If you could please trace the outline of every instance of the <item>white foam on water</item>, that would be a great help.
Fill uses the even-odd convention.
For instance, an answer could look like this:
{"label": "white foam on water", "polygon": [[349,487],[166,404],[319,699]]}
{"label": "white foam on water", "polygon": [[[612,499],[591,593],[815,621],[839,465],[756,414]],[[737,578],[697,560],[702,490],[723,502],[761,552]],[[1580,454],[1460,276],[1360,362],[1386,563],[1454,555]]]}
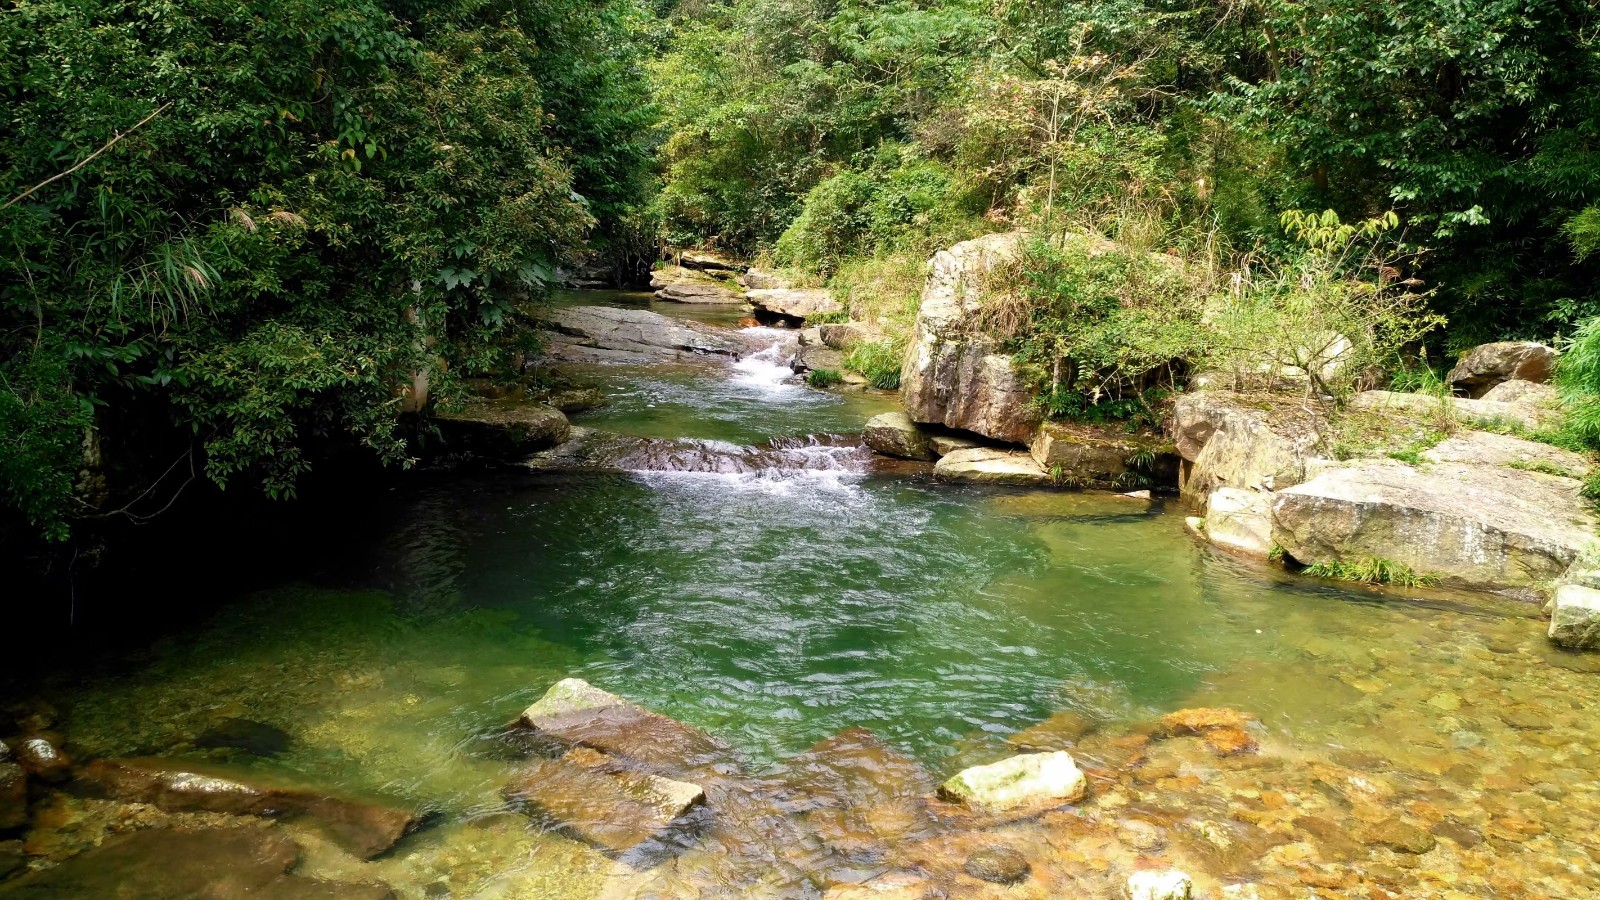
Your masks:
{"label": "white foam on water", "polygon": [[736,383],[758,388],[768,393],[786,393],[803,390],[794,380],[794,373],[789,364],[797,343],[797,338],[792,330],[757,326],[743,329],[742,333],[756,340],[770,340],[770,344],[761,350],[746,355],[733,365]]}

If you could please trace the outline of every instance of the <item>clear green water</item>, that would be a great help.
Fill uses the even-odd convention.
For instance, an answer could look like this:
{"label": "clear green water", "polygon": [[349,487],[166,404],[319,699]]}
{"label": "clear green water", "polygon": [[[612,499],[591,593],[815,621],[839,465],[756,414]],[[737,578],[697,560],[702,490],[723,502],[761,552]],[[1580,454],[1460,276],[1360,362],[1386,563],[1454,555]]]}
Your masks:
{"label": "clear green water", "polygon": [[[939,774],[1006,754],[1005,736],[1067,708],[1109,723],[1136,723],[1178,707],[1223,702],[1253,711],[1274,734],[1311,744],[1368,747],[1399,755],[1481,725],[1441,711],[1439,691],[1485,690],[1526,703],[1597,686],[1553,667],[1527,607],[1404,601],[1288,576],[1208,550],[1184,535],[1181,510],[1097,494],[985,490],[831,469],[733,475],[534,473],[416,485],[357,515],[345,545],[328,549],[343,575],[325,576],[327,560],[284,560],[282,586],[230,604],[209,622],[174,624],[172,636],[125,662],[118,676],[57,683],[46,693],[62,710],[71,745],[80,755],[187,754],[205,729],[239,716],[283,727],[294,743],[281,757],[245,762],[332,788],[407,799],[445,812],[445,824],[385,876],[411,894],[483,837],[458,824],[497,809],[510,766],[487,739],[560,677],[577,676],[721,736],[762,769],[848,726],[865,726]],[[586,423],[641,434],[752,443],[775,435],[854,430],[882,402],[837,396],[712,368],[608,372],[616,402]],[[548,837],[534,860],[524,838],[506,838],[506,847],[474,857],[484,877],[514,867],[523,879],[561,878],[602,863]],[[581,885],[513,896],[587,896]],[[1500,659],[1528,661],[1512,675]]]}

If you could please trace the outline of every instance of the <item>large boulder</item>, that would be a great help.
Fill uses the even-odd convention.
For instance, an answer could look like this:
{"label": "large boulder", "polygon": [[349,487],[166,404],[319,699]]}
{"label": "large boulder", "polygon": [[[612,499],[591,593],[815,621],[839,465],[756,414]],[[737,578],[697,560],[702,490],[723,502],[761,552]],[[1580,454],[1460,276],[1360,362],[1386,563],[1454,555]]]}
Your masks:
{"label": "large boulder", "polygon": [[881,414],[870,419],[863,428],[862,440],[871,449],[882,454],[905,459],[930,460],[935,458],[929,439],[913,421],[903,412],[895,411]]}
{"label": "large boulder", "polygon": [[1520,379],[1509,379],[1498,384],[1484,393],[1480,399],[1485,401],[1518,404],[1556,409],[1561,405],[1560,392],[1552,385],[1527,381]]}
{"label": "large boulder", "polygon": [[384,853],[420,824],[420,818],[410,809],[265,782],[252,772],[214,765],[148,758],[95,760],[80,770],[75,788],[90,795],[127,802],[146,803],[171,812],[205,812],[255,816],[299,818],[314,822],[354,855],[367,860]]}
{"label": "large boulder", "polygon": [[740,304],[744,302],[741,293],[726,282],[705,272],[681,266],[668,265],[654,270],[651,275],[650,285],[657,299],[665,301],[694,304]]}
{"label": "large boulder", "polygon": [[595,306],[553,308],[546,317],[548,346],[545,354],[553,360],[583,362],[651,363],[712,355],[736,357],[753,348],[737,335],[725,330],[669,317],[645,310]]}
{"label": "large boulder", "polygon": [[961,771],[940,786],[939,794],[949,800],[962,803],[983,812],[996,813],[1021,807],[1074,802],[1083,798],[1088,790],[1086,778],[1069,753],[1062,751],[1022,754],[992,764],[972,767]]}
{"label": "large boulder", "polygon": [[1153,435],[1130,434],[1119,427],[1057,422],[1047,422],[1040,426],[1030,445],[1030,453],[1042,468],[1063,482],[1098,487],[1143,487],[1152,484],[1172,484],[1176,477],[1176,459],[1166,442]]}
{"label": "large boulder", "polygon": [[1550,640],[1559,645],[1571,649],[1600,650],[1600,590],[1577,584],[1562,584],[1556,589],[1548,633]]}
{"label": "large boulder", "polygon": [[628,769],[603,754],[586,748],[577,748],[557,759],[535,759],[521,768],[502,792],[508,801],[602,849],[614,852],[624,852],[661,833],[706,797],[701,786]]}
{"label": "large boulder", "polygon": [[1178,453],[1188,464],[1180,485],[1184,495],[1200,500],[1225,487],[1247,490],[1278,490],[1298,484],[1308,476],[1308,463],[1316,457],[1327,423],[1318,405],[1281,398],[1268,399],[1219,391],[1200,391],[1177,398],[1170,427]]}
{"label": "large boulder", "polygon": [[1515,379],[1537,383],[1546,383],[1552,374],[1557,356],[1556,351],[1546,345],[1524,341],[1510,341],[1485,344],[1474,348],[1466,354],[1448,374],[1446,380],[1453,389],[1474,398],[1481,397],[1492,388],[1505,381]]}
{"label": "large boulder", "polygon": [[1484,399],[1446,398],[1425,394],[1373,390],[1359,393],[1351,399],[1350,408],[1433,421],[1489,427],[1509,426],[1534,431],[1550,428],[1559,424],[1562,411],[1541,401],[1530,402],[1526,393],[1517,403]]}
{"label": "large boulder", "polygon": [[848,351],[854,348],[857,344],[874,339],[874,333],[859,323],[850,322],[846,323],[827,323],[819,326],[819,336],[822,343],[837,350]]}
{"label": "large boulder", "polygon": [[792,286],[789,279],[779,274],[770,271],[752,267],[744,272],[738,279],[739,283],[747,289],[775,289],[788,288]]}
{"label": "large boulder", "polygon": [[59,750],[51,740],[37,735],[16,740],[11,746],[12,755],[29,776],[46,782],[57,783],[63,781],[70,775],[71,763],[67,756]]}
{"label": "large boulder", "polygon": [[753,289],[746,292],[745,298],[759,315],[799,324],[811,316],[840,313],[844,307],[825,289],[799,289],[773,288],[769,289]]}
{"label": "large boulder", "polygon": [[1242,555],[1264,559],[1270,555],[1272,544],[1272,495],[1265,492],[1224,487],[1212,492],[1207,499],[1204,521],[1204,536],[1214,546]]}
{"label": "large boulder", "polygon": [[1307,564],[1385,559],[1461,587],[1524,592],[1556,578],[1596,543],[1600,521],[1580,493],[1576,479],[1504,466],[1456,461],[1445,451],[1420,468],[1384,458],[1354,461],[1328,468],[1306,483],[1276,493],[1273,503],[1273,540],[1294,560]]}
{"label": "large boulder", "polygon": [[452,448],[503,459],[519,459],[535,452],[555,446],[568,440],[571,430],[570,423],[564,413],[552,407],[513,400],[471,402],[456,410],[437,413],[436,418],[445,443]]}
{"label": "large boulder", "polygon": [[1030,486],[1040,486],[1054,484],[1051,475],[1027,452],[988,447],[955,450],[940,457],[935,467],[936,476],[949,480],[975,483]]}
{"label": "large boulder", "polygon": [[736,259],[713,250],[684,250],[677,255],[678,261],[682,267],[694,270],[736,274],[746,271],[747,266]]}
{"label": "large boulder", "polygon": [[984,279],[991,270],[1017,258],[1024,235],[1016,232],[990,235],[957,244],[933,256],[901,376],[903,406],[914,421],[970,431],[993,439],[1017,443],[1027,443],[1043,417],[1033,403],[1033,394],[1002,348],[980,328],[980,312],[985,294]]}
{"label": "large boulder", "polygon": [[111,836],[96,847],[55,866],[0,885],[0,898],[141,898],[145,900],[222,900],[239,897],[254,900],[393,900],[393,890],[381,884],[326,881],[289,873],[300,857],[295,842],[281,830],[250,827],[216,828],[153,828]]}

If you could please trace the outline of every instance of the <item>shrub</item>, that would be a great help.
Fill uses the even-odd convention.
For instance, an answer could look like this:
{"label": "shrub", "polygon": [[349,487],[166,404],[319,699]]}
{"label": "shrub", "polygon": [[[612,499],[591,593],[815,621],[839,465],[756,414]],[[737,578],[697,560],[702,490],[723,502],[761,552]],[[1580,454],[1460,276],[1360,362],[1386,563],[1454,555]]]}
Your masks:
{"label": "shrub", "polygon": [[905,340],[898,338],[890,338],[879,342],[862,342],[855,345],[846,356],[844,364],[847,368],[864,376],[873,387],[886,390],[899,389],[901,372],[906,348]]}

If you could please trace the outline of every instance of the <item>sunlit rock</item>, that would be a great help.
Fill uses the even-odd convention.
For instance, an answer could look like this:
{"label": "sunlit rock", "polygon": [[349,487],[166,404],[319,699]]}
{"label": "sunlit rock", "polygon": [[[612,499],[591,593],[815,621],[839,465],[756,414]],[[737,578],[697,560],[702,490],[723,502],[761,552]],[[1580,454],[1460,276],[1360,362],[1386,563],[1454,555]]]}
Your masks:
{"label": "sunlit rock", "polygon": [[1028,877],[1031,867],[1026,857],[1014,850],[1003,847],[986,847],[974,851],[968,855],[962,867],[965,873],[976,879],[996,884],[1010,885],[1021,881]]}
{"label": "sunlit rock", "polygon": [[1205,538],[1212,544],[1220,548],[1243,555],[1265,559],[1270,554],[1272,537],[1272,496],[1266,492],[1225,487],[1213,491],[1207,500],[1203,531]]}
{"label": "sunlit rock", "polygon": [[914,422],[903,412],[895,411],[880,414],[867,421],[863,428],[862,439],[865,444],[876,452],[899,458],[929,460],[934,458],[933,449],[928,438]]}
{"label": "sunlit rock", "polygon": [[1600,650],[1600,590],[1577,584],[1562,584],[1556,590],[1548,634],[1550,640],[1558,645],[1571,649]]}
{"label": "sunlit rock", "polygon": [[1176,869],[1148,870],[1136,872],[1127,880],[1127,892],[1129,900],[1189,900],[1193,886],[1192,881],[1188,875]]}
{"label": "sunlit rock", "polygon": [[685,250],[676,254],[677,261],[684,267],[695,270],[734,273],[744,272],[747,268],[745,264],[729,256],[713,250]]}
{"label": "sunlit rock", "polygon": [[1052,802],[1076,802],[1087,794],[1087,779],[1066,751],[1055,752],[1022,754],[992,764],[965,769],[942,784],[939,791],[942,796],[986,812],[999,812],[1021,806]]}
{"label": "sunlit rock", "polygon": [[979,320],[985,294],[984,279],[991,270],[1017,258],[1024,235],[1015,232],[989,235],[955,245],[932,258],[901,378],[902,401],[909,416],[919,423],[938,424],[969,431],[994,439],[1017,443],[1027,442],[1042,419],[1027,385],[997,341],[983,332]]}
{"label": "sunlit rock", "polygon": [[1479,398],[1488,402],[1498,402],[1557,408],[1560,404],[1560,393],[1554,386],[1544,383],[1538,383],[1517,379],[1511,379],[1501,383],[1490,389]]}
{"label": "sunlit rock", "polygon": [[752,267],[743,273],[738,280],[741,285],[748,289],[778,289],[791,287],[791,282],[786,277],[770,271]]}
{"label": "sunlit rock", "polygon": [[726,754],[726,746],[703,732],[593,686],[580,679],[568,678],[551,687],[546,694],[524,711],[518,722],[537,738],[566,747],[583,746],[665,771],[678,771],[712,762]]}
{"label": "sunlit rock", "polygon": [[819,336],[822,342],[828,346],[841,351],[848,351],[858,344],[871,339],[873,335],[860,323],[830,323],[819,326]]}
{"label": "sunlit rock", "polygon": [[1350,400],[1350,408],[1423,419],[1443,423],[1449,422],[1487,427],[1510,426],[1535,431],[1556,426],[1562,417],[1561,409],[1525,399],[1515,402],[1503,402],[1481,399],[1442,397],[1426,394],[1371,390],[1357,394]]}
{"label": "sunlit rock", "polygon": [[1493,387],[1511,379],[1537,383],[1548,382],[1558,356],[1552,348],[1535,342],[1509,341],[1485,344],[1471,349],[1448,373],[1446,380],[1451,387],[1471,397],[1481,397]]}
{"label": "sunlit rock", "polygon": [[1253,719],[1236,709],[1217,707],[1183,709],[1162,716],[1160,723],[1163,733],[1169,737],[1197,735],[1216,729],[1244,729]]}
{"label": "sunlit rock", "polygon": [[1202,500],[1222,486],[1248,490],[1279,490],[1299,483],[1307,478],[1309,461],[1315,456],[1327,424],[1321,410],[1312,405],[1276,398],[1269,400],[1217,391],[1203,391],[1182,395],[1175,404],[1171,428],[1178,453],[1189,464],[1180,487],[1184,494]]}
{"label": "sunlit rock", "polygon": [[599,752],[580,747],[558,759],[535,759],[521,768],[502,792],[507,800],[603,849],[616,852],[627,851],[660,833],[706,797],[699,785],[627,769]]}
{"label": "sunlit rock", "polygon": [[816,289],[773,288],[769,289],[753,289],[746,292],[745,297],[759,316],[765,316],[798,323],[811,316],[839,313],[843,312],[843,306],[826,290]]}
{"label": "sunlit rock", "polygon": [[1009,736],[1006,743],[1020,752],[1044,752],[1062,750],[1073,747],[1085,736],[1096,730],[1100,724],[1094,719],[1076,710],[1061,710],[1044,721]]}
{"label": "sunlit rock", "polygon": [[1030,444],[1030,453],[1045,470],[1070,483],[1097,487],[1134,486],[1149,484],[1174,485],[1176,479],[1177,459],[1165,441],[1153,435],[1128,434],[1122,427],[1060,422],[1046,422],[1039,427]]}
{"label": "sunlit rock", "polygon": [[650,286],[659,300],[691,304],[742,304],[743,300],[741,293],[720,278],[712,275],[706,271],[686,266],[667,265],[656,268],[651,274]]}
{"label": "sunlit rock", "polygon": [[1581,497],[1577,480],[1504,466],[1441,461],[1418,468],[1389,459],[1351,461],[1326,470],[1310,481],[1277,493],[1273,502],[1273,539],[1289,557],[1303,564],[1387,560],[1454,585],[1485,590],[1526,590],[1559,577],[1577,558],[1595,545],[1600,522],[1590,504]]}
{"label": "sunlit rock", "polygon": [[891,872],[877,876],[859,884],[838,885],[830,888],[823,895],[823,900],[926,900],[939,894],[931,881],[922,875],[910,873]]}
{"label": "sunlit rock", "polygon": [[75,786],[81,793],[129,802],[146,803],[171,812],[207,812],[270,817],[305,818],[322,828],[339,844],[360,858],[372,858],[385,852],[420,824],[420,818],[410,809],[333,796],[324,792],[264,782],[254,773],[230,767],[148,758],[144,759],[103,759],[92,762],[79,771]]}
{"label": "sunlit rock", "polygon": [[1050,473],[1040,466],[1028,452],[986,447],[954,450],[940,457],[935,467],[935,475],[949,480],[989,484],[1040,486],[1054,483]]}

